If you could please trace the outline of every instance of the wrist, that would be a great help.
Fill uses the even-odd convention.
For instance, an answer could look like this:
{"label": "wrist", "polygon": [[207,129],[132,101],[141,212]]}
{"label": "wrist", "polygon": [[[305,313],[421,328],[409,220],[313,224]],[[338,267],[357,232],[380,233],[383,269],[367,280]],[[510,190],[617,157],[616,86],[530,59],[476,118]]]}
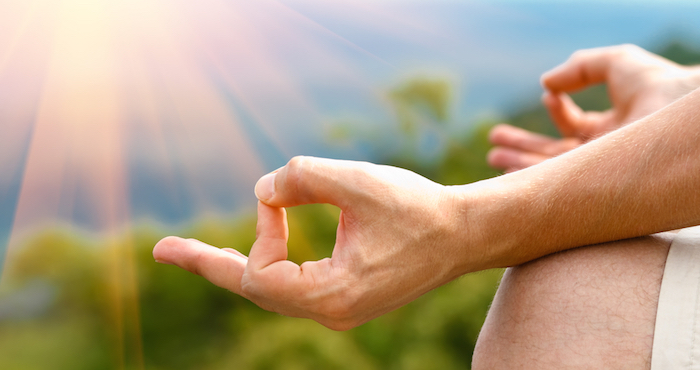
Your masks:
{"label": "wrist", "polygon": [[458,275],[493,268],[498,268],[516,265],[531,259],[523,248],[523,241],[527,239],[527,233],[532,229],[525,221],[529,219],[525,214],[533,209],[528,206],[530,197],[529,191],[522,191],[530,187],[520,187],[519,192],[515,189],[512,175],[505,175],[495,178],[465,185],[448,187],[447,191],[451,193],[453,200],[455,231],[455,245],[458,252],[456,271]]}

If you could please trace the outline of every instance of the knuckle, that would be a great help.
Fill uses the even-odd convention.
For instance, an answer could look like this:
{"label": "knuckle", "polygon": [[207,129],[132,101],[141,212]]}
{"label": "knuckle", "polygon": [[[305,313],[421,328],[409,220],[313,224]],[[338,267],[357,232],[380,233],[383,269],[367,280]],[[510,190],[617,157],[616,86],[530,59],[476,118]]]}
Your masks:
{"label": "knuckle", "polygon": [[300,190],[304,188],[302,182],[305,181],[306,177],[304,174],[307,169],[309,160],[307,157],[301,156],[295,156],[288,162],[286,170],[286,181],[290,186],[288,190],[293,193],[297,197],[302,195]]}
{"label": "knuckle", "polygon": [[308,159],[307,158],[303,156],[296,156],[292,158],[288,162],[287,166],[290,171],[297,171],[304,167],[303,166],[304,162]]}
{"label": "knuckle", "polygon": [[629,53],[634,53],[639,51],[643,49],[642,48],[636,45],[630,43],[627,43],[619,45],[617,49],[622,52]]}
{"label": "knuckle", "polygon": [[507,134],[509,130],[509,127],[505,124],[500,123],[494,126],[489,133],[488,139],[492,142],[501,142],[505,139]]}
{"label": "knuckle", "polygon": [[612,57],[620,57],[625,56],[629,54],[632,54],[634,50],[633,49],[632,45],[628,44],[622,44],[608,49],[608,55]]}
{"label": "knuckle", "polygon": [[199,251],[192,255],[192,256],[189,260],[186,269],[192,273],[202,276],[202,267],[205,262],[205,256],[203,252]]}
{"label": "knuckle", "polygon": [[387,174],[382,172],[383,169],[375,166],[373,167],[366,163],[359,163],[355,166],[347,169],[348,178],[352,181],[358,183],[357,185],[371,186],[369,185],[375,181],[377,177],[381,174]]}
{"label": "knuckle", "polygon": [[581,49],[583,50],[578,50],[571,54],[570,61],[574,62],[578,62],[587,59],[590,54],[591,54],[591,50],[589,49]]}
{"label": "knuckle", "polygon": [[257,296],[255,286],[253,282],[254,278],[251,276],[251,272],[247,271],[242,275],[241,281],[241,295],[249,299]]}
{"label": "knuckle", "polygon": [[294,182],[298,180],[303,177],[302,174],[304,170],[305,164],[308,160],[302,156],[295,156],[288,162],[287,166],[287,179]]}
{"label": "knuckle", "polygon": [[618,60],[624,58],[629,58],[638,56],[642,52],[644,52],[644,50],[638,46],[633,44],[622,44],[608,48],[607,53],[609,58]]}

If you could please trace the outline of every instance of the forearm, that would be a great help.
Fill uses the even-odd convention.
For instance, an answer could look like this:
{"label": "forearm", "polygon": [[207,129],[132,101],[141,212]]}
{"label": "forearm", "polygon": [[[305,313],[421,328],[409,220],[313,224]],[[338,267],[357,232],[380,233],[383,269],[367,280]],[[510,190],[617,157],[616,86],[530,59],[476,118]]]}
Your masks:
{"label": "forearm", "polygon": [[524,170],[492,179],[454,189],[458,196],[456,204],[462,210],[460,221],[468,225],[461,237],[461,244],[468,246],[465,252],[478,257],[460,267],[466,272],[487,268],[515,265],[549,254],[574,247],[638,236],[700,224],[700,90],[696,90],[663,110],[589,143],[573,151]]}

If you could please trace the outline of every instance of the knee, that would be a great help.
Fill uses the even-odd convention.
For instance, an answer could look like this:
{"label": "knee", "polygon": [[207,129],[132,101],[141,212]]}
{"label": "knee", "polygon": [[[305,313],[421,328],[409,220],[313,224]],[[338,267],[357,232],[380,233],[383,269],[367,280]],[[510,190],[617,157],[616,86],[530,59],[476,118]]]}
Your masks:
{"label": "knee", "polygon": [[585,368],[647,368],[650,357],[656,308],[663,269],[671,240],[669,236],[659,235],[575,249],[548,256],[508,270],[504,276],[478,340],[474,356],[473,369],[526,368],[548,369]]}

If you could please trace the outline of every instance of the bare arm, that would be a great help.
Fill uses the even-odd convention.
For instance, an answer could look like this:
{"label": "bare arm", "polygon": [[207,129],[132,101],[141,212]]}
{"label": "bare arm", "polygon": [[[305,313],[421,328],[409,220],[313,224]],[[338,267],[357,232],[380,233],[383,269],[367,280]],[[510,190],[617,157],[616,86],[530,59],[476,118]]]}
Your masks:
{"label": "bare arm", "polygon": [[[255,188],[260,201],[258,209],[258,237],[248,257],[232,250],[223,250],[192,240],[169,237],[158,243],[153,253],[156,260],[177,265],[247,298],[266,309],[287,315],[311,318],[333,329],[348,329],[404,305],[424,293],[465,273],[495,267],[514,265],[565,249],[700,224],[700,90],[696,90],[664,109],[565,154],[524,170],[469,185],[445,187],[402,169],[365,163],[304,157],[295,158],[281,169],[262,178]],[[332,258],[297,265],[287,260],[287,226],[284,208],[307,203],[331,203],[342,209]]]}
{"label": "bare arm", "polygon": [[[491,255],[486,264],[477,268],[514,265],[557,251],[579,246],[631,237],[700,224],[700,90],[696,90],[656,113],[604,136],[568,153],[527,169],[489,180],[455,188],[460,208],[470,210],[464,214],[465,222],[477,224],[476,229],[485,230],[483,244]],[[470,236],[464,236],[465,243]]]}

